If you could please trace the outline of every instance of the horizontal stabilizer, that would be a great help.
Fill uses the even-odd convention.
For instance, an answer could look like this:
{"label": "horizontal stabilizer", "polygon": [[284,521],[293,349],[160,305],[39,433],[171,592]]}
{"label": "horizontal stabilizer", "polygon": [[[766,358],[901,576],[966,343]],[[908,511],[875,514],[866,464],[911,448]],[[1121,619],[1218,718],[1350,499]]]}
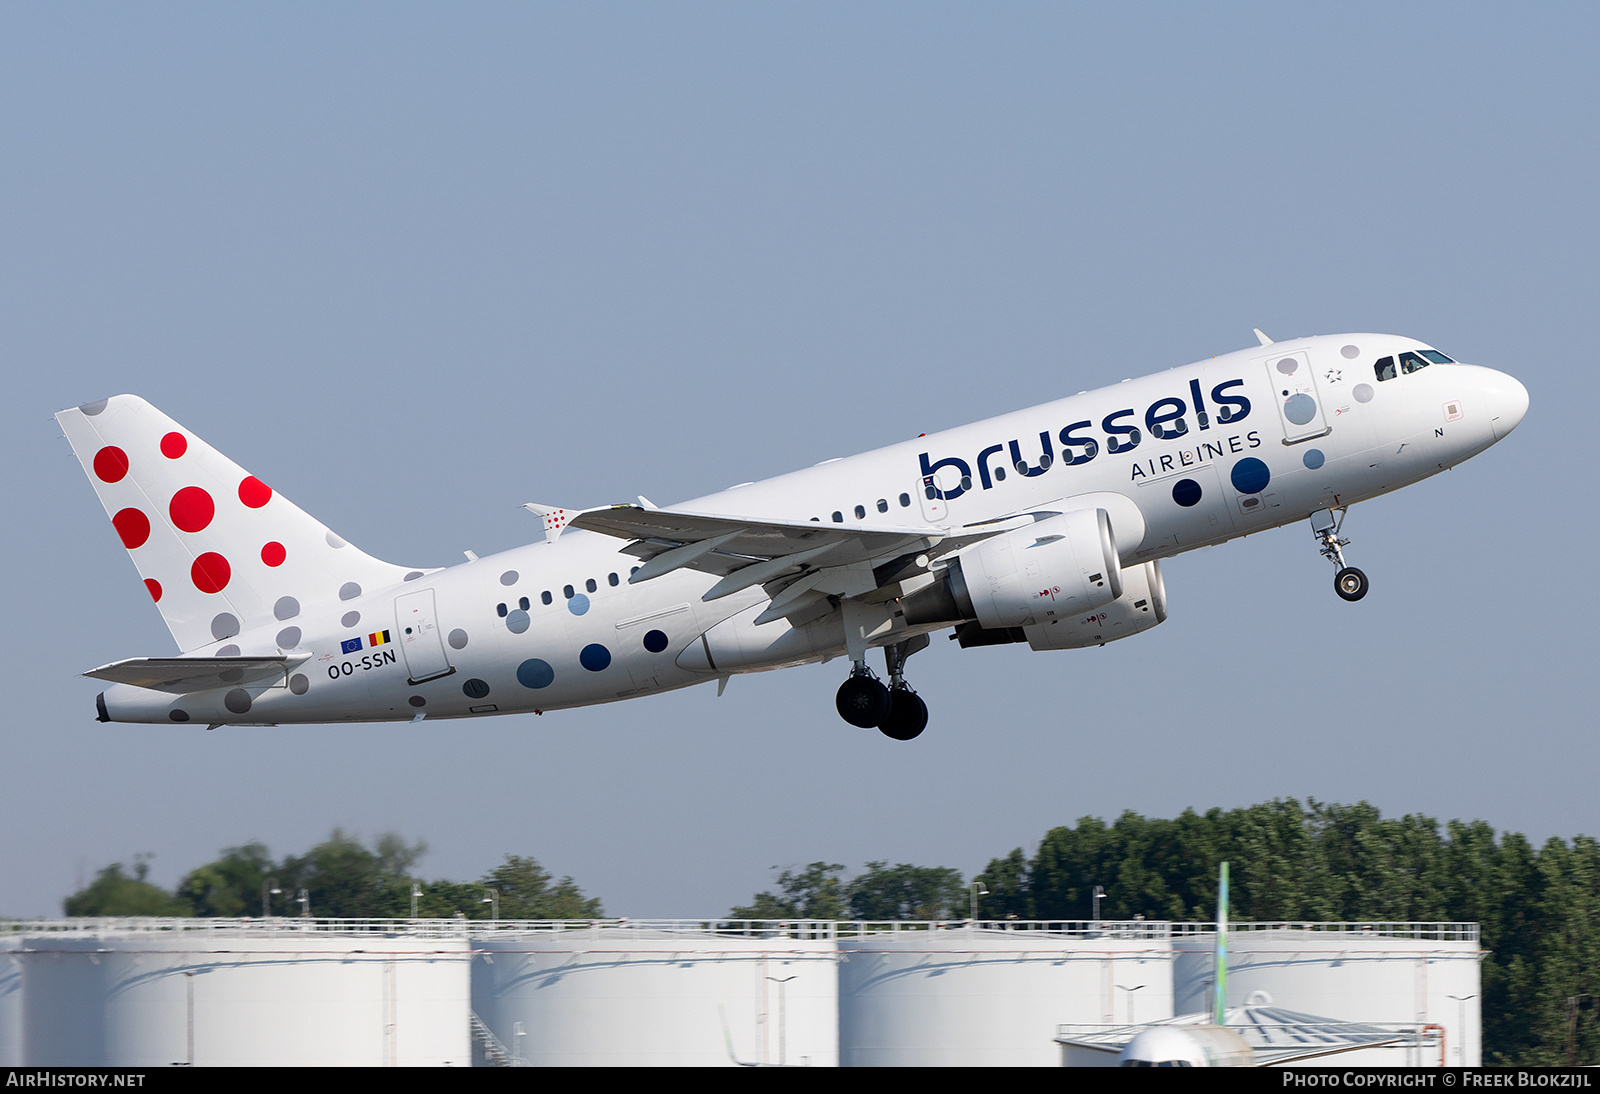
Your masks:
{"label": "horizontal stabilizer", "polygon": [[297,656],[136,658],[110,663],[82,674],[88,677],[178,694],[271,681],[281,684],[290,669],[307,659],[308,655]]}

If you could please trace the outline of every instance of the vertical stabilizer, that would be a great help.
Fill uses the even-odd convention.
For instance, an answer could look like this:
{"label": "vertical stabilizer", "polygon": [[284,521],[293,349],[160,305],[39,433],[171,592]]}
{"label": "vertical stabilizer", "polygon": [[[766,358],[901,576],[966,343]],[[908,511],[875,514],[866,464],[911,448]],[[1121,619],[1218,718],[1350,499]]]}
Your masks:
{"label": "vertical stabilizer", "polygon": [[[250,628],[294,620],[312,606],[333,604],[422,575],[367,556],[141,398],[123,395],[59,412],[56,417],[181,651],[188,652],[220,642]],[[292,624],[280,628],[279,639],[297,645],[300,629]]]}

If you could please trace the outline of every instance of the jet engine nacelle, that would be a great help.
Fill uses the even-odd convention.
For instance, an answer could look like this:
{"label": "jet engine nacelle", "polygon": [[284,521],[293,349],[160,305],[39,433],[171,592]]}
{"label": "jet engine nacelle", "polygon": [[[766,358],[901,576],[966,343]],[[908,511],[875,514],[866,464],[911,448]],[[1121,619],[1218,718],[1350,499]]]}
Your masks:
{"label": "jet engine nacelle", "polygon": [[1116,600],[1122,594],[1122,572],[1108,515],[1104,509],[1084,509],[1055,515],[963,549],[945,569],[943,579],[907,597],[902,608],[909,624],[976,619],[986,629],[1022,627],[1086,613]]}
{"label": "jet engine nacelle", "polygon": [[1152,561],[1122,571],[1123,593],[1114,602],[1091,611],[1040,623],[1023,628],[1032,650],[1057,650],[1098,646],[1150,629],[1167,619],[1167,608],[1164,583],[1158,562]]}

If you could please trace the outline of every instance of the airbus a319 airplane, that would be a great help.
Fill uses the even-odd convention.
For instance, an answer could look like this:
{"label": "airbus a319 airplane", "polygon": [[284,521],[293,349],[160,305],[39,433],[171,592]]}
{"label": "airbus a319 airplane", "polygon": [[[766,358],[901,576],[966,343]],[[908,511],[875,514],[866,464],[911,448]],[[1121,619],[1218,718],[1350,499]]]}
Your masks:
{"label": "airbus a319 airplane", "polygon": [[[1368,579],[1344,561],[1341,528],[1347,506],[1421,480],[1485,450],[1518,425],[1529,404],[1524,385],[1500,371],[1461,363],[1414,339],[1368,333],[1272,342],[1257,330],[1259,346],[670,506],[639,502],[580,510],[528,504],[544,525],[545,541],[442,569],[398,567],[365,554],[143,400],[126,394],[62,411],[57,417],[182,654],[117,661],[85,674],[112,684],[96,698],[100,721],[250,725],[456,718],[559,709],[624,699],[844,655],[852,666],[835,702],[846,721],[905,741],[924,730],[929,709],[905,681],[905,660],[947,627],[963,647],[1024,642],[1037,652],[1104,645],[1157,626],[1168,614],[1159,561],[1172,555],[1307,518],[1345,601],[1364,597]],[[867,666],[871,648],[883,649],[888,686]]]}

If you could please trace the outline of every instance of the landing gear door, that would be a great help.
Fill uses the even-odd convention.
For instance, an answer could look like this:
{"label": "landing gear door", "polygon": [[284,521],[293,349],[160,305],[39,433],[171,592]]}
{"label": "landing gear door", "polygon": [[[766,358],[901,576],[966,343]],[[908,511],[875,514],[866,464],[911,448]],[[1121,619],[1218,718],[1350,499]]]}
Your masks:
{"label": "landing gear door", "polygon": [[395,602],[397,633],[412,684],[451,674],[456,670],[449,664],[435,612],[434,589],[426,589],[398,596]]}
{"label": "landing gear door", "polygon": [[1324,413],[1311,364],[1303,351],[1273,356],[1265,362],[1270,381],[1274,386],[1275,401],[1284,433],[1284,444],[1293,444],[1328,434],[1331,430]]}

